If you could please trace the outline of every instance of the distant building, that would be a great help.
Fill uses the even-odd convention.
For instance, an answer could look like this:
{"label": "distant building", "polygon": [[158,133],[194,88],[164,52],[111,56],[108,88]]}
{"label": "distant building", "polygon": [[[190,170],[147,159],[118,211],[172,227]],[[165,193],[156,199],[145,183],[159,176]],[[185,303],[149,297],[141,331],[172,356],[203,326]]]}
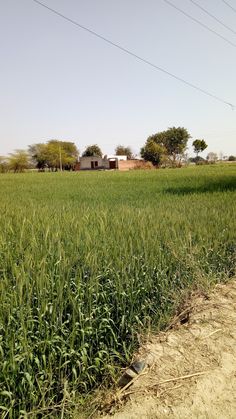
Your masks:
{"label": "distant building", "polygon": [[90,156],[88,157],[81,157],[80,160],[80,170],[101,170],[118,169],[118,159],[113,159],[115,158],[108,159],[105,155],[104,157],[94,156]]}
{"label": "distant building", "polygon": [[127,161],[127,155],[108,155],[103,157],[106,157],[108,159],[117,159],[119,161]]}
{"label": "distant building", "polygon": [[121,170],[125,171],[137,168],[140,168],[140,166],[145,164],[143,160],[128,160],[126,156],[116,156],[111,155],[109,156],[105,155],[104,157],[94,156],[84,157],[80,157],[80,161],[75,170]]}

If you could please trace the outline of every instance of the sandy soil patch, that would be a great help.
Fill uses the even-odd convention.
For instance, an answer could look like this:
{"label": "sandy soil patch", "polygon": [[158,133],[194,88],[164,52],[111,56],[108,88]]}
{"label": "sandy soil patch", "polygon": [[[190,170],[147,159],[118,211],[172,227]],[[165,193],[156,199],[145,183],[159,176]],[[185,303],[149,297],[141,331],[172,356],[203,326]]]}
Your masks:
{"label": "sandy soil patch", "polygon": [[236,419],[236,280],[223,285],[218,285],[209,297],[195,297],[188,308],[174,321],[175,325],[167,332],[154,336],[140,349],[139,359],[146,359],[146,369],[136,378],[131,386],[125,390],[119,390],[113,397],[114,401],[107,408],[106,418],[125,419],[143,418],[147,419],[162,418],[184,418]]}

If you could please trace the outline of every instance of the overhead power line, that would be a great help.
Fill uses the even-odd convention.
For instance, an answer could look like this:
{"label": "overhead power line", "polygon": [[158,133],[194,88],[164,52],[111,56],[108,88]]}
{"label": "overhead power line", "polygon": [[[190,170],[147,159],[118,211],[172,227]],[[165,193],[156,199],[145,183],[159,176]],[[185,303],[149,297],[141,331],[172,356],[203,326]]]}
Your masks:
{"label": "overhead power line", "polygon": [[231,107],[232,111],[234,109],[234,105],[215,95],[182,78],[162,68],[136,54],[129,50],[94,31],[74,20],[68,17],[38,0],[31,0],[51,12],[69,22],[83,30],[100,39],[110,45],[114,47],[144,63],[161,72],[166,74],[171,77],[200,92],[214,99]]}
{"label": "overhead power line", "polygon": [[200,9],[205,13],[212,18],[217,22],[233,33],[236,34],[236,31],[234,30],[219,19],[215,16],[213,15],[209,12],[203,7],[197,3],[197,2],[193,0],[189,0],[190,2]]}
{"label": "overhead power line", "polygon": [[236,13],[236,9],[230,4],[225,0],[222,0],[223,2],[224,3]]}
{"label": "overhead power line", "polygon": [[212,29],[211,28],[189,14],[168,0],[163,0],[163,1],[176,10],[181,13],[188,18],[198,24],[204,28],[217,36],[229,44],[234,47],[236,47],[236,44],[231,41],[227,38],[220,34],[216,31]]}

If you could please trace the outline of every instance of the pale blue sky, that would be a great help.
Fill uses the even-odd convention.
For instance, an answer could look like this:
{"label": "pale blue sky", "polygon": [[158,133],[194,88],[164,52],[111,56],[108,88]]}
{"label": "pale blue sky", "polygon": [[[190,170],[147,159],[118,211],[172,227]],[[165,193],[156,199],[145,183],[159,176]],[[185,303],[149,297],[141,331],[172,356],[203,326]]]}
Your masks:
{"label": "pale blue sky", "polygon": [[[226,155],[236,154],[236,111],[198,92],[136,60],[47,11],[30,0],[0,0],[0,50],[1,54],[0,81],[0,155],[4,155],[16,148],[25,148],[30,144],[55,138],[74,141],[82,152],[87,144],[98,143],[104,153],[112,153],[117,144],[129,145],[137,153],[149,135],[172,126],[185,126],[194,138],[204,138],[209,145],[207,151],[222,152]],[[41,0],[46,4],[148,60],[236,105],[236,49],[180,14],[161,0]],[[197,8],[188,0],[173,0],[171,1],[236,44],[236,35],[225,29]],[[195,0],[202,5],[236,31],[236,14],[220,0]],[[236,0],[227,0],[236,7]]]}

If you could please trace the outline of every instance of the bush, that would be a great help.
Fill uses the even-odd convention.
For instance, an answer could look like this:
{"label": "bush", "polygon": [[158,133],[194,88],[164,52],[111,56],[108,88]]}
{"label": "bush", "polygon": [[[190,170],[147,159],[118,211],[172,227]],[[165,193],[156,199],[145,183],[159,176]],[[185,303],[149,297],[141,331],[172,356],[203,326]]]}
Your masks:
{"label": "bush", "polygon": [[154,165],[149,161],[142,161],[138,162],[134,168],[134,170],[149,170],[154,169]]}
{"label": "bush", "polygon": [[196,165],[205,165],[209,164],[209,162],[203,159],[204,160],[200,160],[196,162]]}
{"label": "bush", "polygon": [[9,167],[7,163],[6,162],[2,162],[1,164],[0,162],[0,173],[7,173],[9,171]]}
{"label": "bush", "polygon": [[207,164],[207,161],[203,158],[200,156],[196,156],[198,157],[193,157],[189,158],[189,161],[193,163],[200,164]]}

